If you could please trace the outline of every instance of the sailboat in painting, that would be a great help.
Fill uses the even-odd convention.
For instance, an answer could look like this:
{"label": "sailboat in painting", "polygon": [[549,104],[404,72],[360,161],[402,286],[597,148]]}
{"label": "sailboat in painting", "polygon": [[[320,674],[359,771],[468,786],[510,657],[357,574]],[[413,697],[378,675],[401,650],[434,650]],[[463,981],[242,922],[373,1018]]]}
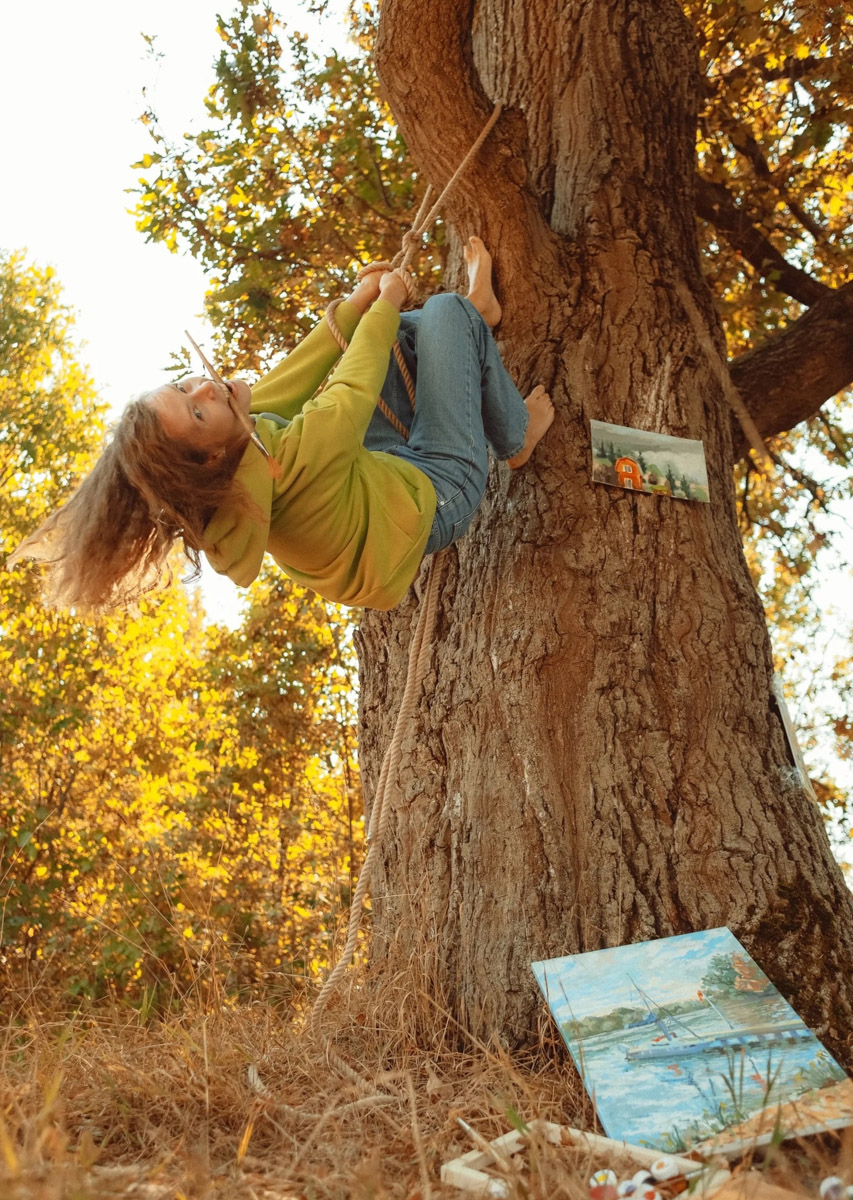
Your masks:
{"label": "sailboat in painting", "polygon": [[[631,983],[648,1008],[648,1012],[641,1022],[629,1023],[628,1028],[651,1024],[660,1029],[660,1034],[647,1044],[634,1047],[619,1043],[628,1061],[663,1059],[671,1060],[701,1054],[745,1049],[756,1050],[762,1047],[813,1039],[814,1034],[797,1018],[787,1021],[736,1028],[701,990],[697,990],[697,997],[712,1008],[725,1023],[725,1028],[699,1036],[676,1014],[667,1014],[663,1007],[655,1002],[632,978]],[[686,1039],[681,1033],[681,1029],[687,1033]]]}

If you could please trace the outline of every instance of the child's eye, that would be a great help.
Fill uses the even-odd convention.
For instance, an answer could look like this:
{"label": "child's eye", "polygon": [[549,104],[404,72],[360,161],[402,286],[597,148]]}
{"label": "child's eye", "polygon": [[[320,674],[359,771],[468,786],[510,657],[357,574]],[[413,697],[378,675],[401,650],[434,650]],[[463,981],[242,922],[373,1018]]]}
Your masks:
{"label": "child's eye", "polygon": [[201,411],[196,407],[194,407],[193,412],[196,419],[201,420],[203,419]]}

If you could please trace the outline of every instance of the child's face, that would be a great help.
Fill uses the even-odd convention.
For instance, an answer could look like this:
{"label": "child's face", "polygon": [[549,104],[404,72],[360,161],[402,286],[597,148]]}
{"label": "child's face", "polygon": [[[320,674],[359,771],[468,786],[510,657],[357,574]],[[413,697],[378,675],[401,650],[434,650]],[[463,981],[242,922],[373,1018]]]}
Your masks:
{"label": "child's face", "polygon": [[187,377],[174,384],[164,385],[149,394],[147,402],[154,408],[164,432],[171,438],[190,445],[213,456],[246,439],[245,429],[233,409],[248,413],[251,393],[247,384],[240,380],[229,383],[230,396],[211,380],[203,377]]}

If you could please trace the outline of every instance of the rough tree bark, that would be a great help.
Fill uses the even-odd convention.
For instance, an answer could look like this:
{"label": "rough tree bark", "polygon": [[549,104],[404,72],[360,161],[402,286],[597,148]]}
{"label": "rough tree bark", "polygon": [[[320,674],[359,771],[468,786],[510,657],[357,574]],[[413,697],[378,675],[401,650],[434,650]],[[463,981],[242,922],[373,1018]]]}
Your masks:
{"label": "rough tree bark", "polygon": [[[380,77],[415,160],[428,179],[443,184],[498,100],[508,106],[489,142],[448,206],[447,217],[461,235],[478,231],[494,251],[505,316],[500,333],[506,363],[523,391],[540,381],[551,390],[559,416],[529,467],[513,475],[496,465],[476,528],[454,549],[417,728],[408,731],[392,827],[374,894],[373,963],[418,977],[467,1027],[517,1046],[530,1038],[540,1010],[529,967],[530,960],[728,924],[804,1017],[843,1055],[853,1029],[853,907],[815,806],[791,783],[783,730],[771,703],[771,655],[762,610],[745,565],[735,521],[730,412],[671,285],[684,279],[723,346],[700,270],[695,231],[694,133],[698,75],[692,32],[675,0],[421,0],[385,0],[377,52]],[[590,483],[590,417],[704,441],[713,503],[672,502]],[[412,595],[393,615],[369,614],[360,629],[363,770],[369,800],[400,695],[417,599]]]}

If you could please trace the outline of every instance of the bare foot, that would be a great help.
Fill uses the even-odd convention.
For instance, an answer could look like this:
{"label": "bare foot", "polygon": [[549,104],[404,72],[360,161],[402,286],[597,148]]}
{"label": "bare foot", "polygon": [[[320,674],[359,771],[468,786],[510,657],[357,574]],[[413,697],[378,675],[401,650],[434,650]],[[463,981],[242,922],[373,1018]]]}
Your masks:
{"label": "bare foot", "polygon": [[554,420],[555,410],[549,394],[545,390],[540,384],[526,397],[524,402],[530,414],[523,447],[518,454],[507,460],[509,467],[516,470],[526,463],[535,447],[542,438]]}
{"label": "bare foot", "polygon": [[463,252],[467,267],[469,283],[469,291],[467,297],[481,315],[488,326],[493,327],[499,323],[502,313],[501,307],[493,290],[492,281],[492,259],[480,237],[472,236],[463,248]]}

